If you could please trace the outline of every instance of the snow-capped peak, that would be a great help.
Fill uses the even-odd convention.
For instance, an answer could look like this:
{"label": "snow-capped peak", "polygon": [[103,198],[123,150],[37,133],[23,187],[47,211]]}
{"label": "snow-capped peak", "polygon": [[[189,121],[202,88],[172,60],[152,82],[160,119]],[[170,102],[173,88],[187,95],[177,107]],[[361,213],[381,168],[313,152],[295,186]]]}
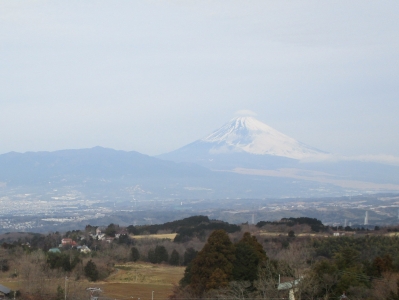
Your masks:
{"label": "snow-capped peak", "polygon": [[303,144],[263,123],[252,117],[237,117],[232,120],[205,138],[201,139],[202,142],[214,144],[211,151],[214,153],[231,152],[244,152],[261,155],[267,154],[292,158],[297,159],[302,159],[321,154],[322,152]]}

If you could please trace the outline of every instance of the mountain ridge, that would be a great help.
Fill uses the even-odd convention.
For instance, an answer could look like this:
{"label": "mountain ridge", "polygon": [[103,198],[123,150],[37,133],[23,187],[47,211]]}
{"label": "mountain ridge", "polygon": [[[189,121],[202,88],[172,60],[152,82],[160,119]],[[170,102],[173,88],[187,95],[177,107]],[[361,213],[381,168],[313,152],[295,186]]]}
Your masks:
{"label": "mountain ridge", "polygon": [[27,152],[23,153],[11,152],[0,155],[0,181],[7,182],[24,182],[27,180],[30,182],[44,182],[50,179],[74,181],[89,177],[92,178],[119,178],[127,176],[137,177],[160,176],[193,176],[201,174],[206,174],[210,171],[203,167],[186,163],[178,163],[163,160],[134,151],[127,151],[110,149],[97,146],[92,148],[63,150],[53,151]]}

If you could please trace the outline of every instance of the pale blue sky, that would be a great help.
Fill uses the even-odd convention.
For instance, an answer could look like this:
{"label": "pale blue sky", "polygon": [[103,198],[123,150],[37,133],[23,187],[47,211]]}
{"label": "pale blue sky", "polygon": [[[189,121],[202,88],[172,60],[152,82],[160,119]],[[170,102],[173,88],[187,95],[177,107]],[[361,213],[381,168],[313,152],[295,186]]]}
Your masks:
{"label": "pale blue sky", "polygon": [[322,150],[343,155],[399,155],[399,34],[398,1],[163,1],[27,1],[1,0],[0,6],[0,153],[94,147],[98,145],[123,150],[133,150],[152,155],[173,150],[208,134],[233,118],[238,110],[246,109],[255,112],[259,120],[292,137]]}

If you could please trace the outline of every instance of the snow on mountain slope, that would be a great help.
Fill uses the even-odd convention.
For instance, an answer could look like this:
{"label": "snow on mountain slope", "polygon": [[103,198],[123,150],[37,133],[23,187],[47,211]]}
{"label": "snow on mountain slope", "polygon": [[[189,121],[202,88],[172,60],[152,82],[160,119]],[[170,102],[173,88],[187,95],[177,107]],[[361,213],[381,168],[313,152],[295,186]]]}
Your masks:
{"label": "snow on mountain slope", "polygon": [[292,138],[276,130],[252,117],[239,117],[233,119],[229,122],[208,136],[199,141],[212,146],[209,152],[215,154],[219,153],[238,152],[243,152],[260,155],[270,155],[286,157],[296,159],[302,159],[323,154],[323,152],[299,142]]}

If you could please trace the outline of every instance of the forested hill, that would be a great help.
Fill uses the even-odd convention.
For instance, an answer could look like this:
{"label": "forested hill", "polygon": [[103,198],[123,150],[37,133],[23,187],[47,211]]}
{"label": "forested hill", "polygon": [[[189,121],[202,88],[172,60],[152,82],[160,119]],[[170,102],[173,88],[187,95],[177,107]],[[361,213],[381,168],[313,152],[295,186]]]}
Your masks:
{"label": "forested hill", "polygon": [[153,225],[135,226],[131,225],[127,227],[128,232],[132,234],[138,235],[147,234],[155,234],[161,231],[166,231],[177,234],[174,240],[176,242],[183,242],[187,241],[195,236],[200,237],[204,237],[206,233],[213,230],[222,229],[229,233],[236,232],[240,230],[240,226],[217,220],[211,220],[206,216],[193,216],[180,220],[169,222],[163,224]]}

